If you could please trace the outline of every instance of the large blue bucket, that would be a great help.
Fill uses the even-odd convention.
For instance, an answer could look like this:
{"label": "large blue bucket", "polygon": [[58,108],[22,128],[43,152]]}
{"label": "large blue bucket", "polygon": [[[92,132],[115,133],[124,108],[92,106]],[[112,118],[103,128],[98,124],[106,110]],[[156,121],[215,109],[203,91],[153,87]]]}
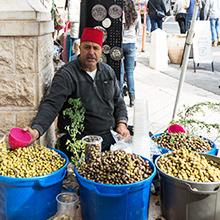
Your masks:
{"label": "large blue bucket", "polygon": [[74,170],[78,181],[80,186],[80,198],[82,214],[84,220],[147,220],[148,216],[148,212],[150,192],[151,184],[153,179],[156,174],[156,170],[154,164],[149,160],[150,167],[152,168],[153,172],[150,177],[145,180],[130,184],[117,185],[109,184],[100,184],[89,180],[83,177],[78,173],[76,167]]}
{"label": "large blue bucket", "polygon": [[0,176],[0,220],[45,220],[52,216],[56,213],[57,208],[56,201],[56,195],[60,193],[62,188],[62,180],[64,179],[66,172],[66,168],[68,163],[68,159],[66,155],[60,151],[53,149],[57,152],[63,157],[66,161],[64,166],[58,170],[48,175],[44,176],[29,178],[17,178],[2,176]]}

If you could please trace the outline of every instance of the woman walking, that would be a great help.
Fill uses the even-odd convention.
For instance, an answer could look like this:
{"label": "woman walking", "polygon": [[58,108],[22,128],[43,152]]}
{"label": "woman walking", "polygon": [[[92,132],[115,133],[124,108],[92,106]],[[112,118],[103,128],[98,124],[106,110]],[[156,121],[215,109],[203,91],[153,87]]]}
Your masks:
{"label": "woman walking", "polygon": [[220,44],[220,1],[218,0],[207,0],[205,8],[205,13],[207,21],[209,18],[210,24],[211,33],[212,39],[212,46],[215,47],[219,44]]}
{"label": "woman walking", "polygon": [[121,67],[120,82],[121,91],[123,92],[124,77],[126,72],[127,83],[130,101],[130,106],[131,108],[134,104],[135,97],[134,76],[134,68],[136,52],[136,26],[138,23],[138,16],[133,0],[124,0],[123,19],[123,35],[122,46],[124,58],[123,59]]}

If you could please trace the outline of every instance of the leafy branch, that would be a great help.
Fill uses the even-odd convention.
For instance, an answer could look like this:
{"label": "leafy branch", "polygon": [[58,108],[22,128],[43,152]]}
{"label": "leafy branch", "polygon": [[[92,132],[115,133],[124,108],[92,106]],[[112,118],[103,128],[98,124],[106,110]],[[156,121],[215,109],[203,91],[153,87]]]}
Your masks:
{"label": "leafy branch", "polygon": [[171,124],[175,123],[179,123],[186,127],[187,127],[190,129],[191,133],[195,132],[196,128],[196,127],[202,129],[206,129],[209,134],[214,128],[217,131],[218,135],[217,139],[220,135],[220,124],[216,123],[208,123],[202,120],[198,120],[194,118],[195,114],[198,113],[202,113],[205,117],[206,110],[208,109],[213,111],[214,112],[220,113],[220,103],[206,102],[201,102],[189,107],[184,106],[184,110],[178,113],[177,115],[179,118],[179,119],[171,121]]}
{"label": "leafy branch", "polygon": [[183,111],[178,114],[178,116],[181,116],[181,114],[184,114],[185,118],[191,116],[192,116],[196,113],[200,112],[204,114],[205,114],[204,109],[204,107],[206,107],[211,110],[218,112],[220,112],[220,103],[204,102],[200,102],[202,103],[198,103],[190,107],[185,107],[185,112],[183,112]]}
{"label": "leafy branch", "polygon": [[73,153],[73,155],[71,158],[72,163],[77,166],[79,166],[81,162],[85,161],[85,145],[83,141],[81,140],[77,140],[77,135],[81,134],[81,133],[84,129],[85,109],[82,104],[79,98],[77,99],[73,99],[71,98],[67,101],[70,105],[70,107],[65,109],[63,112],[64,117],[67,117],[70,121],[69,126],[68,124],[65,128],[68,132],[71,138],[71,140],[67,140],[66,144],[69,151]]}

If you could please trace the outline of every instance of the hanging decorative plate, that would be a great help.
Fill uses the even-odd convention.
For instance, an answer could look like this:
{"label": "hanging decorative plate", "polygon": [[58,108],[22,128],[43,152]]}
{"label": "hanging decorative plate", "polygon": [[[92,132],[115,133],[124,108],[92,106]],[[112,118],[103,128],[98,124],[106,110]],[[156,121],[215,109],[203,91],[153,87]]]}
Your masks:
{"label": "hanging decorative plate", "polygon": [[104,43],[107,38],[107,33],[106,29],[100,26],[95,26],[97,27],[93,27],[102,31],[103,31],[104,35],[103,40]]}
{"label": "hanging decorative plate", "polygon": [[110,46],[106,44],[107,45],[103,45],[103,53],[105,54],[109,54],[110,52]]}
{"label": "hanging decorative plate", "polygon": [[105,7],[104,6],[100,4],[95,4],[97,5],[94,5],[91,11],[92,16],[96,21],[100,21],[104,20],[104,19],[107,15],[107,11]]}
{"label": "hanging decorative plate", "polygon": [[105,54],[102,54],[100,58],[100,62],[108,63],[107,62],[107,58]]}
{"label": "hanging decorative plate", "polygon": [[122,8],[118,5],[114,4],[110,6],[108,12],[109,16],[114,19],[120,18],[122,15]]}
{"label": "hanging decorative plate", "polygon": [[111,20],[108,18],[106,18],[106,19],[102,21],[102,24],[104,28],[109,28],[111,25]]}
{"label": "hanging decorative plate", "polygon": [[118,61],[122,59],[123,55],[122,49],[119,47],[115,47],[117,46],[113,47],[110,51],[110,56],[113,60]]}

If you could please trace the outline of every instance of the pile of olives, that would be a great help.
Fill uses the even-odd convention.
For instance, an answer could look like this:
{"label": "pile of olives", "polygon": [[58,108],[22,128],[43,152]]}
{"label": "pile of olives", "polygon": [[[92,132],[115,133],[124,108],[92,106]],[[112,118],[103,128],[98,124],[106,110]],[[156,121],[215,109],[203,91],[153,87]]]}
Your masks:
{"label": "pile of olives", "polygon": [[220,181],[220,164],[217,163],[211,160],[206,159],[206,157],[199,153],[185,148],[181,148],[181,149],[175,151],[164,155],[159,158],[157,162],[157,164],[161,171],[171,176],[178,178],[182,180],[197,182],[215,182]]}
{"label": "pile of olives", "polygon": [[65,159],[63,158],[55,151],[40,145],[35,145],[23,148],[19,148],[14,150],[10,150],[6,148],[6,145],[1,144],[0,151],[0,175],[4,176],[20,178],[27,178],[32,177],[43,176],[51,173],[57,170],[62,167],[65,163]]}
{"label": "pile of olives", "polygon": [[153,137],[153,140],[159,145],[164,148],[166,148],[170,150],[177,150],[183,147],[186,147],[198,152],[206,152],[210,150],[211,150],[211,146],[209,142],[205,139],[201,137],[197,136],[193,136],[189,134],[185,133],[173,133],[169,134],[167,133],[163,133],[162,135],[157,137]]}
{"label": "pile of olives", "polygon": [[127,153],[123,151],[107,151],[101,153],[101,157],[95,158],[88,163],[84,163],[79,167],[78,172],[84,177],[90,180],[101,183],[106,184],[127,184],[132,183],[143,180],[147,178],[152,174],[152,170],[149,165],[149,162],[144,160],[140,156],[133,154]]}

